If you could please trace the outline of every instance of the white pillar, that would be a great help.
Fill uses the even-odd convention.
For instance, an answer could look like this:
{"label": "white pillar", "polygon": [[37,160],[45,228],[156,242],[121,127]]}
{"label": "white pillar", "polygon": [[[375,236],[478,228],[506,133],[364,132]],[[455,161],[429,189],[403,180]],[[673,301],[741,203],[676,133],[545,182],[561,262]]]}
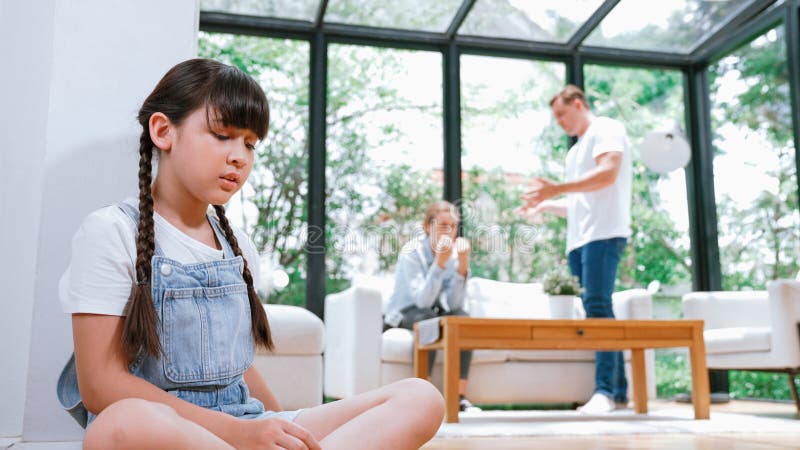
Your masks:
{"label": "white pillar", "polygon": [[[0,41],[5,55],[13,55],[11,69],[0,71],[0,88],[4,98],[0,122],[5,129],[2,155],[3,171],[11,167],[12,178],[3,180],[3,272],[4,280],[2,325],[12,321],[10,328],[0,327],[0,343],[4,359],[2,377],[11,376],[10,386],[2,385],[0,421],[5,428],[7,413],[12,419],[8,430],[13,435],[20,427],[19,418],[21,414],[23,441],[46,441],[79,439],[83,432],[58,405],[54,388],[60,369],[72,350],[70,318],[61,312],[57,295],[57,282],[69,260],[71,238],[83,218],[90,211],[136,193],[136,182],[139,128],[135,118],[140,104],[168,68],[195,55],[199,12],[198,0],[115,0],[47,1],[4,0],[0,20]],[[14,364],[10,371],[6,370],[6,346],[13,347]],[[11,315],[5,313],[7,304],[13,304]],[[19,396],[25,391],[24,410]],[[12,99],[7,108],[5,98]]]}

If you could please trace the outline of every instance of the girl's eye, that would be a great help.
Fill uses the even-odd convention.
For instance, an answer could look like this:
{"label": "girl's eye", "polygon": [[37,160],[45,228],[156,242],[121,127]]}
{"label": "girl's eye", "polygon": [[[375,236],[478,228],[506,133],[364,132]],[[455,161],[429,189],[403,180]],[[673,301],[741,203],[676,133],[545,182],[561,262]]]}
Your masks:
{"label": "girl's eye", "polygon": [[214,135],[217,139],[221,141],[225,141],[229,139],[229,137],[227,136],[215,133],[214,134]]}
{"label": "girl's eye", "polygon": [[253,151],[255,148],[255,144],[246,143],[245,145],[249,150]]}

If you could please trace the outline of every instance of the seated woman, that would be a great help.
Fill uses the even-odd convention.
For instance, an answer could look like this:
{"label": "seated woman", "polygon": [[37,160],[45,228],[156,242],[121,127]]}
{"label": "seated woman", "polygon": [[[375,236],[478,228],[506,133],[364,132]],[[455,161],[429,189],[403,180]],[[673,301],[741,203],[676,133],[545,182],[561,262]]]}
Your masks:
{"label": "seated woman", "polygon": [[[464,237],[456,238],[459,222],[459,213],[455,206],[449,202],[441,201],[429,206],[424,217],[423,226],[426,236],[405,246],[400,253],[396,269],[395,287],[384,320],[386,328],[402,328],[413,330],[414,323],[423,320],[446,315],[469,315],[463,310],[469,267],[470,244]],[[480,410],[469,402],[464,395],[472,355],[472,351],[462,351],[460,359],[459,408],[462,412]],[[429,374],[433,367],[436,352],[432,350],[429,354]]]}

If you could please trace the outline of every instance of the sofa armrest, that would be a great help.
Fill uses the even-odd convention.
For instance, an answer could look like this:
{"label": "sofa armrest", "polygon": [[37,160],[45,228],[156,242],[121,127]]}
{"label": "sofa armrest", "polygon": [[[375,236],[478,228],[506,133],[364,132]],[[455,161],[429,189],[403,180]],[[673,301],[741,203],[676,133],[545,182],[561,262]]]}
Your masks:
{"label": "sofa armrest", "polygon": [[612,300],[615,318],[620,319],[652,319],[652,296],[646,289],[631,289],[623,291],[612,293]]}
{"label": "sofa armrest", "polygon": [[269,323],[274,345],[273,352],[258,347],[253,365],[264,378],[282,407],[289,409],[307,408],[321,404],[323,398],[322,393],[323,372],[322,367],[322,356],[324,341],[324,325],[318,317],[304,308],[295,306],[270,304],[264,306]]}
{"label": "sofa armrest", "polygon": [[788,367],[793,368],[800,367],[800,337],[798,327],[800,323],[800,282],[793,280],[776,280],[767,283],[767,288],[771,326],[771,351],[775,353],[776,359],[787,362]]}
{"label": "sofa armrest", "polygon": [[323,322],[315,315],[306,309],[301,307],[285,305],[267,304],[265,308],[274,344],[274,350],[265,354],[286,355],[321,355],[324,348],[324,336],[325,332]]}
{"label": "sofa armrest", "polygon": [[704,326],[706,330],[713,329],[735,327],[770,326],[770,316],[766,291],[710,291],[708,292],[692,292],[684,295],[682,299],[683,310],[685,319],[691,319],[704,320]]}
{"label": "sofa armrest", "polygon": [[382,333],[382,305],[380,292],[375,289],[357,286],[353,286],[343,292],[327,295],[325,300],[326,348],[324,356],[324,389],[325,395],[336,398],[344,398],[376,388],[380,386],[380,356]]}

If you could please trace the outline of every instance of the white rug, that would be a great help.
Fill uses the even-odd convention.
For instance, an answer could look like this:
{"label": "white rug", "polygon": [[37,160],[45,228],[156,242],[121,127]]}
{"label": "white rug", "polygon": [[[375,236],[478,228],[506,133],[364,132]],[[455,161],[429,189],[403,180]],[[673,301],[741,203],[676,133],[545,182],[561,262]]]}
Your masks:
{"label": "white rug", "polygon": [[679,407],[662,409],[639,415],[630,410],[623,410],[600,416],[582,415],[573,410],[567,411],[487,411],[471,413],[460,413],[460,423],[444,423],[437,433],[436,437],[481,437],[563,435],[658,434],[753,433],[800,433],[800,420],[764,417],[732,413],[712,412],[710,420],[693,420],[693,410]]}

